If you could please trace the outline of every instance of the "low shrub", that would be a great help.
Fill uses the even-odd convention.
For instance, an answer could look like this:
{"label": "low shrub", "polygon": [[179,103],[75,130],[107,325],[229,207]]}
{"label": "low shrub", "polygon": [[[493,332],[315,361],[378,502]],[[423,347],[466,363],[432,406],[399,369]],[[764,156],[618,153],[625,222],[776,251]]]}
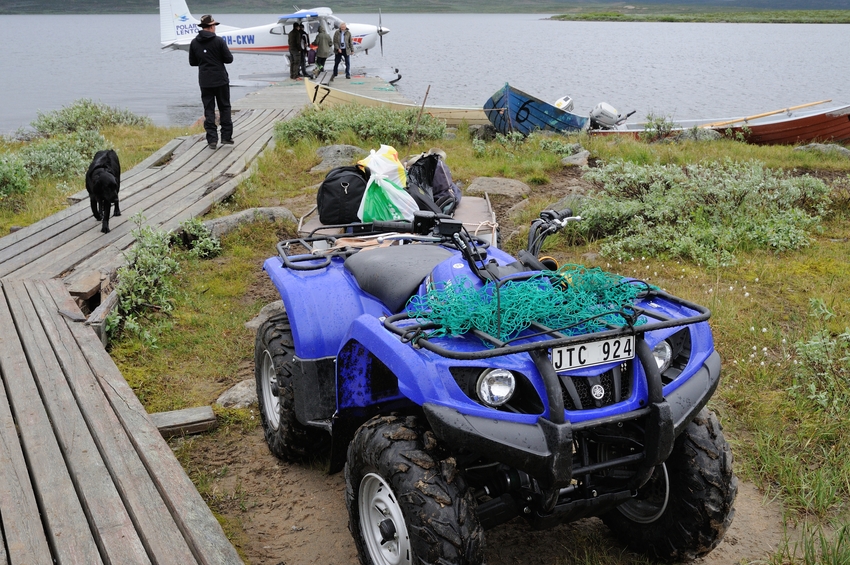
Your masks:
{"label": "low shrub", "polygon": [[648,143],[661,140],[667,138],[672,132],[676,125],[671,118],[665,116],[657,115],[651,113],[646,116],[646,120],[643,131],[639,133],[639,138],[643,141]]}
{"label": "low shrub", "polygon": [[623,259],[637,254],[685,259],[711,266],[734,264],[736,251],[768,248],[778,252],[801,248],[809,244],[809,232],[817,227],[830,206],[829,187],[818,179],[807,176],[794,177],[785,172],[769,169],[758,162],[737,163],[727,160],[683,167],[676,165],[638,165],[620,160],[586,172],[585,178],[595,183],[598,189],[594,198],[587,199],[581,212],[584,220],[574,228],[591,239],[607,238],[600,249],[604,255]]}
{"label": "low shrub", "polygon": [[80,131],[39,140],[25,146],[20,152],[20,157],[26,170],[31,177],[42,176],[65,177],[72,175],[81,175],[85,173],[91,160],[96,152],[108,147],[106,139],[96,131]]}
{"label": "low shrub", "polygon": [[324,143],[334,142],[347,133],[354,134],[361,138],[391,145],[407,145],[410,141],[415,127],[417,139],[441,139],[445,134],[445,123],[424,113],[419,118],[418,111],[413,109],[398,111],[380,107],[368,107],[356,105],[344,105],[323,109],[311,108],[290,120],[279,122],[275,129],[276,138],[284,143],[293,144],[304,138],[312,138]]}
{"label": "low shrub", "polygon": [[202,221],[196,218],[191,218],[180,223],[180,243],[188,249],[190,255],[197,258],[211,258],[221,254],[221,244],[219,240],[213,237],[209,229],[204,225]]}
{"label": "low shrub", "polygon": [[107,318],[106,327],[110,337],[114,338],[123,331],[139,338],[150,345],[155,345],[156,339],[148,324],[144,324],[143,320],[150,315],[157,313],[167,313],[171,312],[176,291],[174,276],[179,270],[179,264],[172,254],[170,245],[171,237],[167,232],[156,230],[149,226],[143,226],[144,218],[140,213],[132,218],[137,227],[132,231],[137,243],[126,253],[126,264],[117,270],[118,282],[116,289],[118,300],[117,304]]}
{"label": "low shrub", "polygon": [[25,194],[29,189],[29,176],[22,160],[17,156],[13,154],[4,154],[0,156],[0,201],[7,197],[16,194]]}
{"label": "low shrub", "polygon": [[55,111],[44,113],[39,112],[36,119],[30,124],[39,134],[54,135],[93,130],[99,130],[104,127],[120,125],[136,127],[143,127],[151,125],[152,121],[148,117],[138,116],[127,110],[123,110],[87,99],[80,99],[70,105]]}

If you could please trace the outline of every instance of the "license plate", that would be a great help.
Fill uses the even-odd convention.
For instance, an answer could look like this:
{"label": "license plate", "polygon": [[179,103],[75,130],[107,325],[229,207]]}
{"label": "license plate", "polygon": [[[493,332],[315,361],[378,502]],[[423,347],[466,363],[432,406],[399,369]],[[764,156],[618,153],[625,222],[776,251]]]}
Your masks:
{"label": "license plate", "polygon": [[621,337],[552,349],[552,363],[556,371],[563,371],[626,360],[634,358],[634,335]]}

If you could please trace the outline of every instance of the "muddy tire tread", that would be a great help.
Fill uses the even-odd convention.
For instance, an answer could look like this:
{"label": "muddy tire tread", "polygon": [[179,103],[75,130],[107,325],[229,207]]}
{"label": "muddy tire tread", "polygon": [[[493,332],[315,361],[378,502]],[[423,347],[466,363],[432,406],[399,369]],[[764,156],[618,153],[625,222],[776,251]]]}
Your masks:
{"label": "muddy tire tread", "polygon": [[372,565],[360,529],[358,495],[360,481],[368,472],[377,472],[389,483],[401,505],[407,521],[414,563],[424,565],[477,565],[483,563],[483,547],[484,533],[475,513],[475,501],[462,476],[457,473],[453,459],[440,452],[432,434],[421,427],[415,417],[378,416],[362,425],[349,446],[347,463],[345,468],[346,502],[349,514],[349,528],[355,541],[362,565]]}

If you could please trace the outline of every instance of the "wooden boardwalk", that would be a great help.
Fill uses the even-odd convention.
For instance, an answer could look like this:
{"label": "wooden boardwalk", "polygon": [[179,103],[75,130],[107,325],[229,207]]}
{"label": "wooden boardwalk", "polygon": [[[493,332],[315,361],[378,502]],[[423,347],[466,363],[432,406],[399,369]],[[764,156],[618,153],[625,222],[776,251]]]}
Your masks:
{"label": "wooden boardwalk", "polygon": [[133,216],[140,213],[145,217],[145,225],[168,231],[173,230],[184,220],[204,214],[216,203],[231,195],[240,181],[250,173],[249,166],[259,153],[272,142],[274,123],[288,115],[285,109],[251,109],[239,112],[235,120],[235,145],[209,150],[202,135],[175,139],[145,161],[122,175],[120,196],[122,216],[110,219],[110,233],[100,233],[99,223],[93,219],[86,192],[74,196],[77,202],[62,211],[0,239],[0,277],[19,279],[63,277],[73,295],[88,298],[100,290],[101,280],[111,277],[123,261],[123,254],[135,241]]}
{"label": "wooden boardwalk", "polygon": [[2,279],[0,287],[0,459],[0,564],[175,564],[234,564],[242,562],[210,511],[96,336],[60,280],[25,281]]}

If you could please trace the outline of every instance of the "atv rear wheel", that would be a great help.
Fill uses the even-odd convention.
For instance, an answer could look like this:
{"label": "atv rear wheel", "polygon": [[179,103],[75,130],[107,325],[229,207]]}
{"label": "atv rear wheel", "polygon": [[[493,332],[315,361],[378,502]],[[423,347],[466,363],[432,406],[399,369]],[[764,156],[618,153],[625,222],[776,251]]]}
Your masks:
{"label": "atv rear wheel", "polygon": [[276,456],[287,461],[300,461],[310,456],[320,454],[328,445],[329,436],[323,431],[303,426],[296,418],[294,409],[295,401],[293,382],[293,377],[300,369],[294,360],[294,346],[288,316],[285,312],[268,319],[258,330],[255,345],[255,375],[257,395],[265,438],[271,452]]}
{"label": "atv rear wheel", "polygon": [[723,435],[720,423],[711,411],[703,409],[676,440],[673,451],[665,463],[658,466],[649,481],[640,489],[635,497],[601,517],[610,529],[633,549],[666,561],[689,561],[707,554],[719,544],[732,521],[735,512],[733,505],[737,490],[737,480],[732,469],[732,452]]}
{"label": "atv rear wheel", "polygon": [[415,417],[378,416],[361,426],[349,446],[347,463],[345,468],[346,502],[349,514],[349,525],[362,565],[444,564],[475,565],[483,562],[483,530],[475,513],[475,502],[461,475],[457,471],[453,457],[441,457],[434,435],[420,427]]}

